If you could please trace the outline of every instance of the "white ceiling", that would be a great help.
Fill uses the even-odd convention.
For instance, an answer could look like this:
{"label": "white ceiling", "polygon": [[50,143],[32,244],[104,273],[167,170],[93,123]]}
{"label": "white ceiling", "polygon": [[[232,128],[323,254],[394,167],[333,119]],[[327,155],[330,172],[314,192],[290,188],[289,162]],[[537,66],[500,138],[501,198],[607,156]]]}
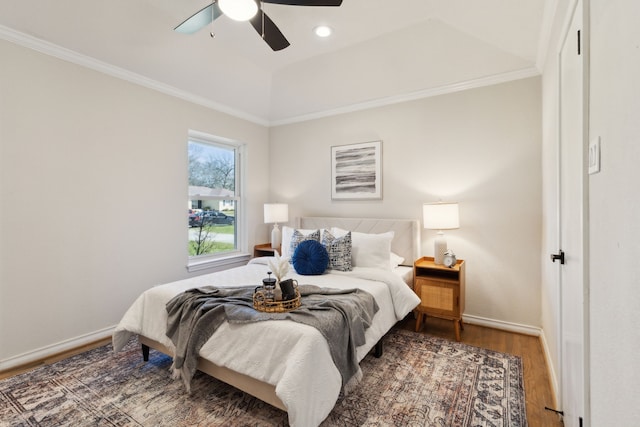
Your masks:
{"label": "white ceiling", "polygon": [[[193,36],[172,31],[175,26],[212,0],[0,0],[0,37],[32,46],[110,72],[263,124],[278,124],[469,87],[538,74],[539,49],[544,44],[551,0],[344,0],[341,7],[305,7],[264,4],[264,9],[292,44],[286,49],[273,53],[248,22],[240,23],[223,16]],[[335,31],[329,39],[319,39],[311,33],[317,24],[329,24]]]}

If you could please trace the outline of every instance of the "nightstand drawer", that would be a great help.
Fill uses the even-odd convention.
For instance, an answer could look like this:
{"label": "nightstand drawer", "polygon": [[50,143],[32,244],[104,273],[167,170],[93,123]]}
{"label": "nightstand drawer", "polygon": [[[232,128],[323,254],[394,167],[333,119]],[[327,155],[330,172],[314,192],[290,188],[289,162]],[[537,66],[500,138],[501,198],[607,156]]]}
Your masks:
{"label": "nightstand drawer", "polygon": [[453,284],[440,281],[421,278],[416,278],[416,292],[421,300],[420,306],[426,309],[433,314],[447,315],[457,317],[459,313],[459,296],[457,284]]}

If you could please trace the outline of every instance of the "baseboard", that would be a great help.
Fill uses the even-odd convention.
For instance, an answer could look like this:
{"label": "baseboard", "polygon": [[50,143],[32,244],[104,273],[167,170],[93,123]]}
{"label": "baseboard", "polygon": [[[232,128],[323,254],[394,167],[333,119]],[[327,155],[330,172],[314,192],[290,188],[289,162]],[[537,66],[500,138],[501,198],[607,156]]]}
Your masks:
{"label": "baseboard", "polygon": [[470,315],[464,315],[463,320],[465,323],[488,327],[501,330],[533,336],[540,336],[542,332],[541,328],[532,326],[486,318]]}
{"label": "baseboard", "polygon": [[555,370],[552,361],[550,350],[547,343],[546,336],[543,329],[541,336],[540,336],[543,348],[544,355],[546,362],[548,371],[550,376],[550,380],[553,394],[554,402],[555,403],[554,407],[560,407],[558,400],[558,396],[560,396],[559,384],[557,375]]}
{"label": "baseboard", "polygon": [[78,348],[96,341],[102,340],[111,336],[116,326],[112,326],[107,328],[67,340],[31,351],[0,361],[0,372],[45,359],[54,355]]}

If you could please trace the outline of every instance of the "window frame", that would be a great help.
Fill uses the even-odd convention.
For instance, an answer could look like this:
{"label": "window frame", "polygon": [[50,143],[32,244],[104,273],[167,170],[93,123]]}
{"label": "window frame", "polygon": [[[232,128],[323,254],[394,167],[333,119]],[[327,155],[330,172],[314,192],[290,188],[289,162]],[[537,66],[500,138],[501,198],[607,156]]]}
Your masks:
{"label": "window frame", "polygon": [[[191,142],[214,146],[234,151],[234,175],[235,185],[233,197],[226,196],[222,197],[204,196],[199,200],[235,200],[234,220],[235,228],[235,250],[223,253],[192,256],[187,253],[188,260],[187,270],[191,272],[214,268],[219,269],[232,267],[245,264],[250,258],[247,248],[246,229],[246,201],[244,197],[244,177],[246,166],[246,144],[241,142],[189,129],[186,149],[187,157],[189,152],[189,146]],[[186,181],[187,201],[191,200],[189,193],[189,165],[186,161],[187,174]],[[188,245],[188,218],[187,220],[187,247]]]}

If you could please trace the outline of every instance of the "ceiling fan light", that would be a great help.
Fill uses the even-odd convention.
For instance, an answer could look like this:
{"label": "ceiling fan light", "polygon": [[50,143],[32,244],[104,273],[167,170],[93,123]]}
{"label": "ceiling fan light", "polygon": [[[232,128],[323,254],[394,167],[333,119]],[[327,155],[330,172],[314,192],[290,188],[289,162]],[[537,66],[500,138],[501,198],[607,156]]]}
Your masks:
{"label": "ceiling fan light", "polygon": [[218,0],[218,4],[222,12],[230,18],[237,21],[247,21],[254,17],[258,10],[258,6],[254,0]]}
{"label": "ceiling fan light", "polygon": [[314,28],[314,33],[319,37],[327,37],[331,35],[332,31],[331,27],[324,25],[319,25]]}

